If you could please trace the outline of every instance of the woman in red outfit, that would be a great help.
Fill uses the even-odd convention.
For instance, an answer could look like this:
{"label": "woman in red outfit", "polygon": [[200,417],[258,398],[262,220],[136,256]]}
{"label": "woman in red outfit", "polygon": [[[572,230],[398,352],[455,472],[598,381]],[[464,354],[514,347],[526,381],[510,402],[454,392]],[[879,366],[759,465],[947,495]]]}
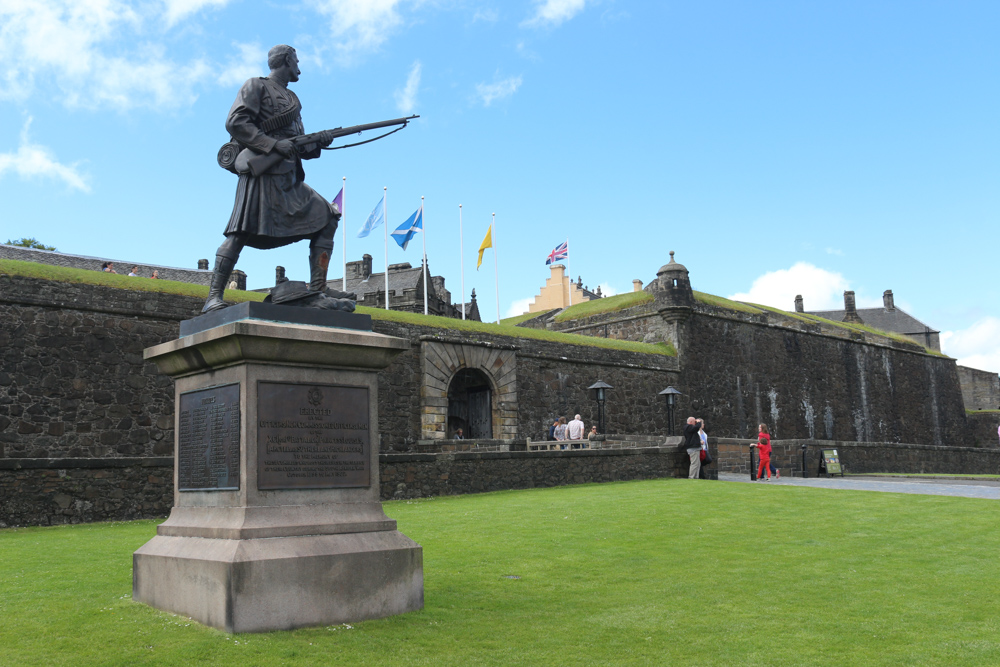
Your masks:
{"label": "woman in red outfit", "polygon": [[767,476],[766,479],[770,481],[770,457],[772,449],[767,426],[764,424],[759,424],[758,444],[754,445],[758,448],[759,460],[759,466],[757,476],[758,481],[764,479],[765,472]]}

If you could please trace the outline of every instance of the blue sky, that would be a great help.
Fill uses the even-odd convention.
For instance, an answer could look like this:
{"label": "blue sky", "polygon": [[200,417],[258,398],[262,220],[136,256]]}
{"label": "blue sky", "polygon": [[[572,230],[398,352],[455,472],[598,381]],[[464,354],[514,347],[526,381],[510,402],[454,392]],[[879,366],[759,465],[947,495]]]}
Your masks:
{"label": "blue sky", "polygon": [[[459,299],[458,204],[464,211],[466,292],[476,289],[483,318],[496,317],[492,255],[475,271],[476,250],[496,212],[501,316],[513,314],[537,293],[549,273],[543,259],[554,246],[569,236],[572,274],[609,292],[629,291],[633,277],[648,282],[674,249],[698,290],[791,308],[794,294],[803,293],[807,310],[838,307],[845,289],[856,290],[860,307],[879,304],[883,290],[893,289],[897,304],[944,334],[945,351],[976,367],[1000,372],[1000,289],[997,278],[1000,200],[999,4],[992,2],[642,2],[574,0],[479,1],[323,0],[252,2],[245,0],[112,0],[0,1],[0,240],[30,235],[70,253],[193,267],[199,258],[213,258],[232,206],[236,178],[215,164],[226,114],[243,79],[266,73],[266,50],[279,42],[298,47],[303,75],[296,85],[308,131],[417,114],[422,119],[388,139],[306,162],[307,182],[331,199],[347,176],[346,226],[348,261],[368,252],[383,266],[382,236],[353,237],[387,185],[391,228],[403,222],[424,196],[429,264]],[[307,248],[302,244],[272,251],[246,250],[239,264],[255,288],[271,285],[277,263],[304,280]],[[416,240],[406,253],[392,244],[388,261],[420,263]]]}

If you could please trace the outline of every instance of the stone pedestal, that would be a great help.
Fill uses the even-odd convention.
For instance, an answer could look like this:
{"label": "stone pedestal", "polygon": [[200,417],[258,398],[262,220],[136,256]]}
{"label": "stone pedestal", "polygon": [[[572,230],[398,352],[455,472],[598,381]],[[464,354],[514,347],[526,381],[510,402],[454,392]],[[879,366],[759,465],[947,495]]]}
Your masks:
{"label": "stone pedestal", "polygon": [[248,319],[224,324],[146,350],[144,355],[175,380],[175,506],[154,537],[133,555],[133,599],[230,632],[258,632],[372,619],[419,609],[423,606],[422,547],[396,530],[396,522],[384,515],[379,498],[377,372],[408,346],[407,341],[370,332]]}

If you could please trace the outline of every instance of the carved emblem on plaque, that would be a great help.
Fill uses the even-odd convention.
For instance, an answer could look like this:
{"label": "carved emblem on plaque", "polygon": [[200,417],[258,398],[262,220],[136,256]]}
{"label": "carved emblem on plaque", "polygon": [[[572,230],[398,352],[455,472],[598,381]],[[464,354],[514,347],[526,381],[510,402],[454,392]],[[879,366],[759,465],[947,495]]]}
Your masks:
{"label": "carved emblem on plaque", "polygon": [[319,387],[313,387],[308,393],[307,398],[310,404],[314,406],[318,406],[322,402],[323,398],[323,394]]}

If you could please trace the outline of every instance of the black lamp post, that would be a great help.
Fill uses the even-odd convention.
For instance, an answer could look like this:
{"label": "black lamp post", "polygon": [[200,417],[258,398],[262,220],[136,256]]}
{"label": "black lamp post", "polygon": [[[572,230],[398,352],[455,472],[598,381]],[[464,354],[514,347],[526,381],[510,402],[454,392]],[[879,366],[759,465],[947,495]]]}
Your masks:
{"label": "black lamp post", "polygon": [[600,434],[605,435],[605,412],[604,408],[606,399],[606,390],[614,387],[602,381],[599,381],[588,387],[590,399],[596,401],[598,406],[598,430]]}
{"label": "black lamp post", "polygon": [[674,434],[674,411],[677,401],[677,397],[683,394],[671,386],[669,386],[658,394],[663,395],[666,399],[668,418],[668,435],[673,436]]}

